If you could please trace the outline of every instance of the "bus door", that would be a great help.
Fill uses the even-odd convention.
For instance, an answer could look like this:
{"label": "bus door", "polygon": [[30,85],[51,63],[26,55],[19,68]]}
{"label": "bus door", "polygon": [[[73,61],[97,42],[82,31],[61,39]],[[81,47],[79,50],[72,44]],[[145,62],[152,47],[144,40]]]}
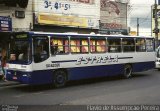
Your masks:
{"label": "bus door", "polygon": [[46,67],[44,62],[43,64],[42,62],[46,61],[49,57],[49,40],[47,36],[34,36],[33,39],[33,54],[34,60],[33,58],[34,62],[34,66],[33,64],[34,70],[35,68],[38,69],[44,69]]}

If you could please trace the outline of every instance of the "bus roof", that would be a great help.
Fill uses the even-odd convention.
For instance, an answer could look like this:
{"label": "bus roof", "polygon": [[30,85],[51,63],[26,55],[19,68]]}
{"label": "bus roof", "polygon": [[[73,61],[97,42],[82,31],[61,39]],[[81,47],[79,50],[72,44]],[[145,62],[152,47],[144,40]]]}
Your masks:
{"label": "bus roof", "polygon": [[66,36],[64,35],[75,36],[79,36],[77,35],[84,36],[88,36],[93,37],[97,36],[102,37],[120,37],[123,38],[123,37],[127,38],[125,37],[130,38],[130,37],[133,38],[131,37],[137,38],[135,37],[140,38],[152,38],[154,37],[142,36],[136,36],[124,35],[118,34],[120,35],[111,35],[97,34],[92,34],[94,33],[88,34],[80,34],[72,32],[61,33],[47,32],[42,32],[34,31],[30,31],[26,33],[32,34],[36,34],[49,35],[61,35]]}

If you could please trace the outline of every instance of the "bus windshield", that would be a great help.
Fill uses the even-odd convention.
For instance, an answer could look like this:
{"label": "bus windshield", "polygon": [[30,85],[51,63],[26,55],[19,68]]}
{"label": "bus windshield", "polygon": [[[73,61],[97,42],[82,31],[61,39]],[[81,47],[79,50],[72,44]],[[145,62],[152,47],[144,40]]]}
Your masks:
{"label": "bus windshield", "polygon": [[31,61],[31,45],[29,44],[29,40],[27,34],[19,34],[15,35],[12,39],[11,37],[10,48],[10,53],[9,62],[11,62],[23,64],[29,64]]}

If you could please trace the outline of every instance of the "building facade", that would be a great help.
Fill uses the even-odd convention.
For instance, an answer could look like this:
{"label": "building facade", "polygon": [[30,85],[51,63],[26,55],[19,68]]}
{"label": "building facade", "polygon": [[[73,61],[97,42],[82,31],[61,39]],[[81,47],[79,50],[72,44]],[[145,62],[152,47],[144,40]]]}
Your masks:
{"label": "building facade", "polygon": [[8,19],[8,26],[5,27],[6,23],[2,24],[2,29],[0,29],[0,32],[10,31],[27,31],[31,30],[40,31],[64,32],[78,32],[85,33],[94,32],[98,33],[99,29],[103,30],[107,30],[111,32],[114,32],[114,30],[127,30],[127,1],[126,3],[122,3],[118,0],[114,1],[106,0],[19,0],[22,1],[27,1],[27,5],[22,7],[17,3],[16,5],[15,2],[11,5],[0,1],[0,20],[7,19]]}
{"label": "building facade", "polygon": [[122,3],[118,0],[114,1],[106,0],[16,0],[16,2],[12,0],[0,0],[0,38],[1,36],[0,43],[0,47],[4,46],[4,45],[8,39],[7,37],[9,36],[9,32],[28,31],[34,31],[57,32],[67,32],[86,33],[90,33],[92,32],[97,33],[108,34],[113,32],[117,33],[118,32],[126,31],[127,29],[127,3]]}
{"label": "building facade", "polygon": [[[5,17],[9,19],[10,20],[9,24],[12,24],[8,26],[9,28],[9,30],[1,30],[1,32],[7,31],[11,32],[12,31],[27,31],[31,29],[31,28],[30,24],[31,26],[33,22],[31,21],[33,21],[32,17],[33,19],[32,15],[33,17],[32,10],[32,0],[21,0],[23,3],[23,1],[27,1],[26,7],[21,7],[17,4],[14,5],[10,4],[6,4],[5,2],[0,4],[0,17]],[[8,2],[10,2],[9,0]]]}
{"label": "building facade", "polygon": [[44,0],[33,0],[33,24],[33,29],[35,30],[39,30],[57,32],[72,32],[83,33],[98,32],[99,26],[99,22],[100,16],[99,18],[100,12],[100,7],[99,9],[100,4],[99,0]]}
{"label": "building facade", "polygon": [[14,31],[27,31],[31,30],[31,26],[33,23],[32,5],[32,0],[15,0],[17,1],[11,0],[0,0],[0,52],[3,49],[7,49],[8,45],[7,44],[9,39],[8,38],[10,33]]}

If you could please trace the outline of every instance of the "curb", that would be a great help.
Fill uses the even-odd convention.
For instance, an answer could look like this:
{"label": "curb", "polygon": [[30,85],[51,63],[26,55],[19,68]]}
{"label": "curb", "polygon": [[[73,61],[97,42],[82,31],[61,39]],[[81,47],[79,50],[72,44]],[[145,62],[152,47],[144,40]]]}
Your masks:
{"label": "curb", "polygon": [[0,81],[0,87],[7,86],[18,85],[19,83],[18,82],[10,81]]}

